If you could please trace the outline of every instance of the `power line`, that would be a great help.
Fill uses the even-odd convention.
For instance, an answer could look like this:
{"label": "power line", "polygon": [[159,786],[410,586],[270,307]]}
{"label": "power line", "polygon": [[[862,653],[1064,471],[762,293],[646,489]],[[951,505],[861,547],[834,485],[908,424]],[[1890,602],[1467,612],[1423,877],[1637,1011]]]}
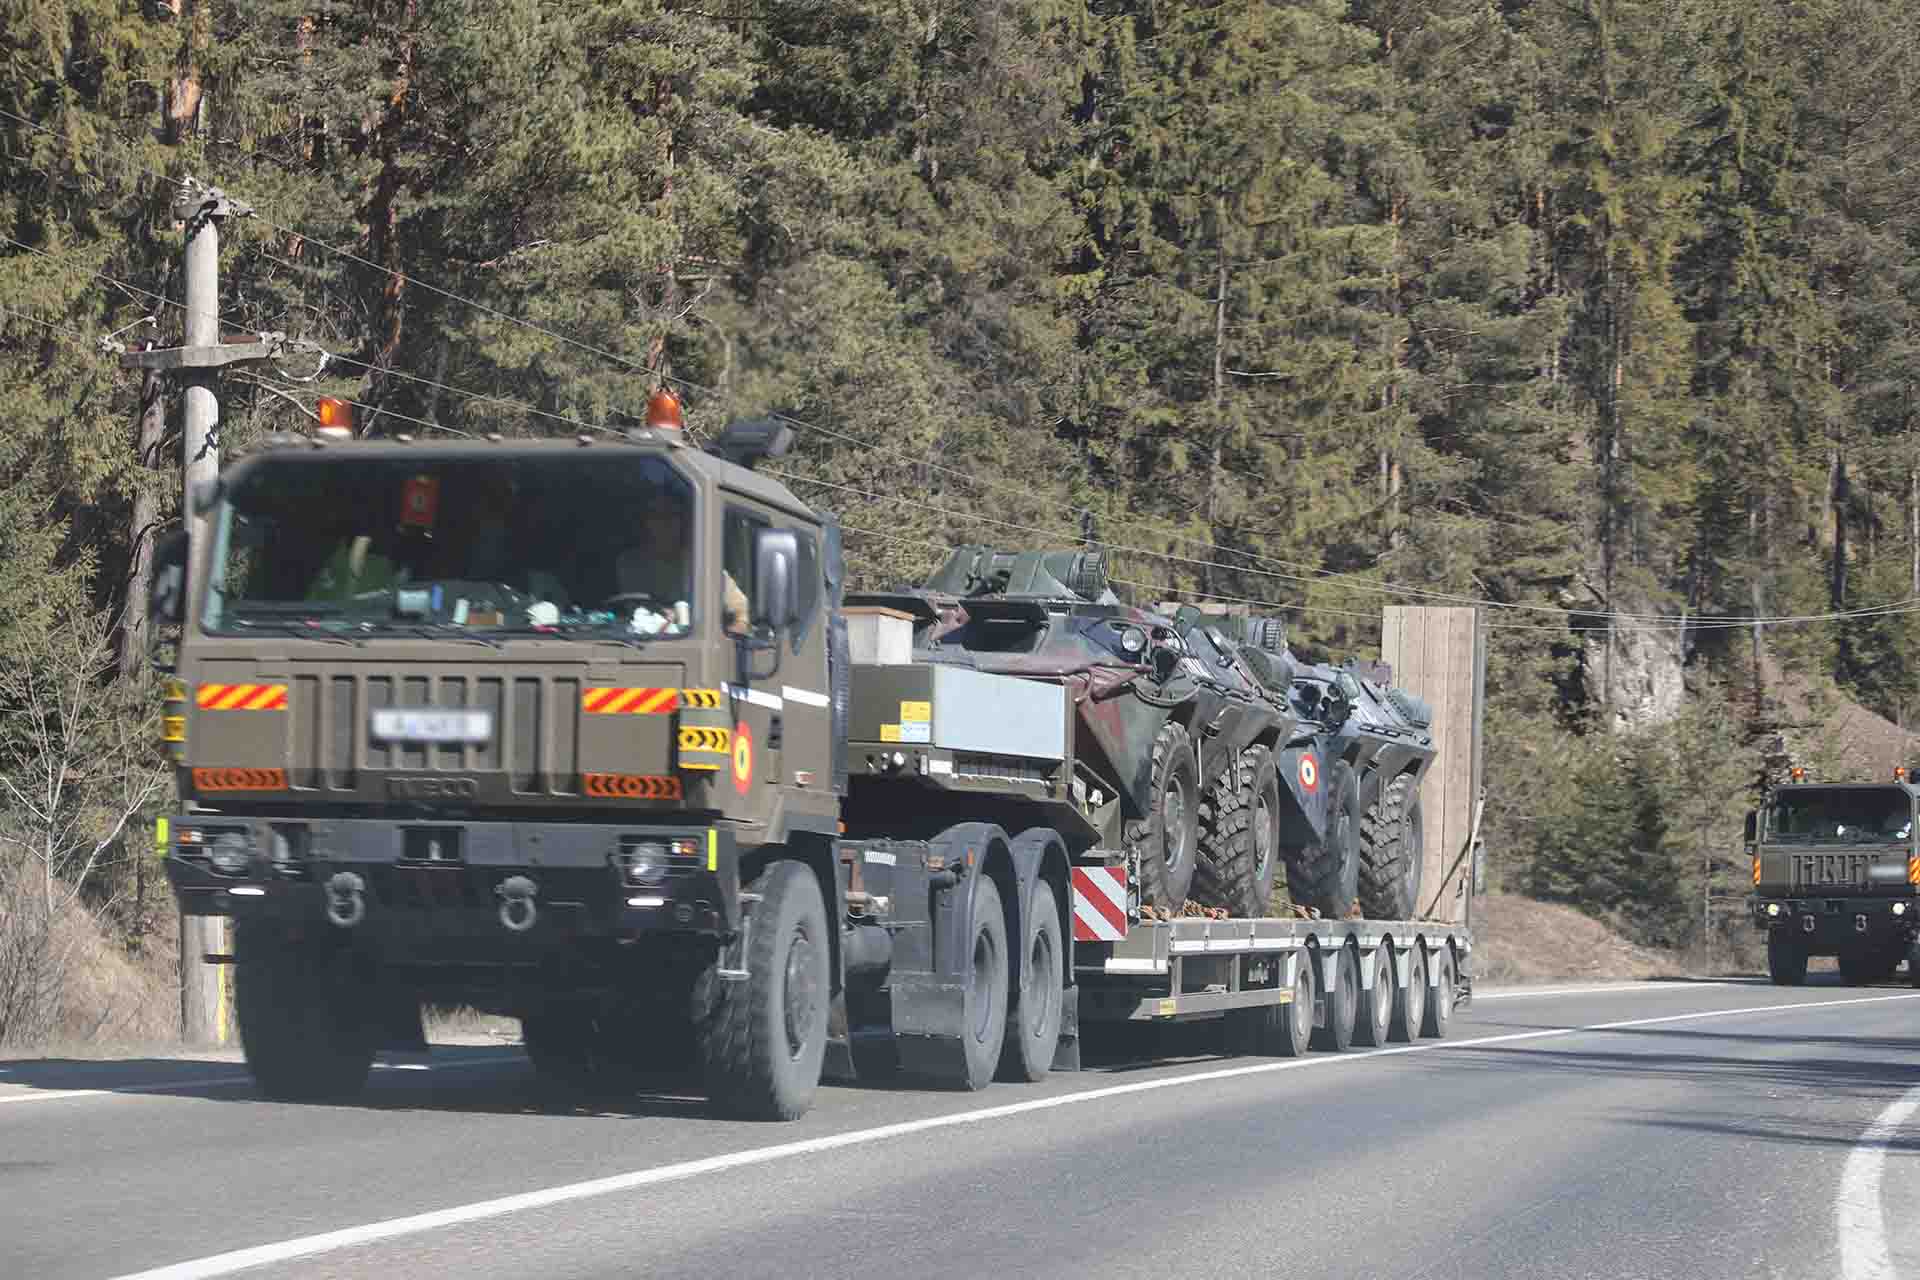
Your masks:
{"label": "power line", "polygon": [[71,278],[83,270],[90,277],[167,306],[185,310],[185,304],[118,278],[102,271],[79,267],[49,252],[18,240],[0,231],[0,240],[37,255],[52,262]]}

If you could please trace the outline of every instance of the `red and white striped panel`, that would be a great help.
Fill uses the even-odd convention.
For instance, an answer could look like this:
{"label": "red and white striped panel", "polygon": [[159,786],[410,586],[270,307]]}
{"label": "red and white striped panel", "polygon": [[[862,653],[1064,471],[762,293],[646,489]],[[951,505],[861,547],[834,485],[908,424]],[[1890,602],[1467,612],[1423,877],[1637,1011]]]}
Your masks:
{"label": "red and white striped panel", "polygon": [[1127,937],[1128,927],[1126,904],[1126,873],[1124,867],[1075,867],[1071,870],[1073,894],[1073,937],[1079,942],[1120,941]]}

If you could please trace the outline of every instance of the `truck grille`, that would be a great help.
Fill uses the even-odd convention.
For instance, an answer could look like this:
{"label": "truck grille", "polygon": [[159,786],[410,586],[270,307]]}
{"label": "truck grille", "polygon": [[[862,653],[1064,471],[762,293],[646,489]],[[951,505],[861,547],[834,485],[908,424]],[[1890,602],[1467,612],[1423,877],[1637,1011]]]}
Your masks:
{"label": "truck grille", "polygon": [[1835,886],[1865,886],[1868,881],[1868,870],[1874,861],[1873,854],[1823,853],[1819,854],[1798,854],[1793,857],[1793,887],[1797,890]]}
{"label": "truck grille", "polygon": [[[423,675],[391,673],[296,675],[290,708],[294,719],[294,785],[335,792],[357,792],[363,771],[469,775],[506,772],[511,790],[525,794],[571,794],[577,767],[577,714],[581,681],[573,676]],[[478,744],[383,743],[370,735],[373,710],[395,707],[436,709],[477,708],[491,711],[496,731],[491,741]]]}

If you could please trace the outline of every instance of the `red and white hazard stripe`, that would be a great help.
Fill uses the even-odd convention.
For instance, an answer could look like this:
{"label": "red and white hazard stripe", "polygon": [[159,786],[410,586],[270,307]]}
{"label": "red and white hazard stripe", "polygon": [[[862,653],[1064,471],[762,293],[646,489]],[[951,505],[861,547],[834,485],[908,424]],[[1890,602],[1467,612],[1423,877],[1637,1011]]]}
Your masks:
{"label": "red and white hazard stripe", "polygon": [[1073,893],[1073,935],[1076,942],[1122,941],[1127,936],[1128,926],[1126,907],[1126,875],[1124,867],[1074,867],[1071,872]]}

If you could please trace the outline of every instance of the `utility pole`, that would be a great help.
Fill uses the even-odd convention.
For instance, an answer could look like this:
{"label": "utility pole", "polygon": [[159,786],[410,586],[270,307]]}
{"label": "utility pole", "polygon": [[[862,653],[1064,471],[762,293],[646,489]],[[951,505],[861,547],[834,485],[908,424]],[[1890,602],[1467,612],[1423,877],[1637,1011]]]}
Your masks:
{"label": "utility pole", "polygon": [[[183,183],[173,210],[185,233],[184,275],[186,298],[184,346],[122,354],[122,366],[178,375],[186,387],[183,410],[183,520],[188,531],[190,571],[206,572],[209,524],[202,502],[219,474],[219,371],[226,365],[272,359],[282,349],[282,335],[259,334],[251,341],[223,343],[219,325],[219,224],[224,218],[249,215],[252,209],[191,178]],[[207,964],[206,957],[231,953],[230,929],[225,917],[183,917],[180,921],[181,1038],[190,1046],[223,1045],[231,1040],[233,1023],[230,966]]]}

